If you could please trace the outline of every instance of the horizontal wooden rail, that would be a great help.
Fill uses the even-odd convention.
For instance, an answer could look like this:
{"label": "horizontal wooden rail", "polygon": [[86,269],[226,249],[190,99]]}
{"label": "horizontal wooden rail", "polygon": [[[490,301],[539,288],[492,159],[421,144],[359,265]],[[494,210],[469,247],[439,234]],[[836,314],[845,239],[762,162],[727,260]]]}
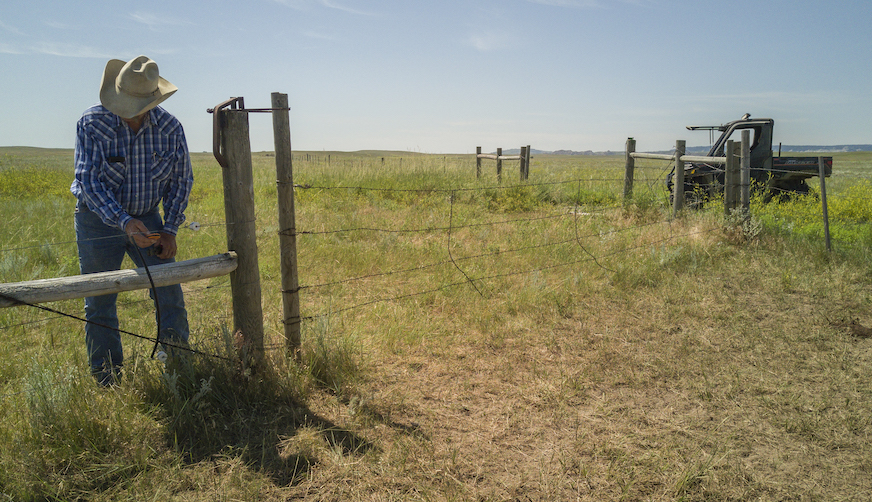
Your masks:
{"label": "horizontal wooden rail", "polygon": [[506,156],[502,155],[500,156],[488,154],[479,154],[476,158],[481,158],[493,160],[520,160],[522,156],[518,155]]}
{"label": "horizontal wooden rail", "polygon": [[687,162],[697,162],[715,164],[726,164],[726,157],[718,157],[698,156],[686,155],[681,157],[681,160]]}
{"label": "horizontal wooden rail", "polygon": [[[3,298],[8,297],[32,304],[89,297],[134,290],[151,288],[151,284],[144,268],[96,273],[59,278],[0,284],[0,308],[16,306],[16,302]],[[148,267],[155,285],[159,287],[205,279],[225,275],[235,270],[237,266],[237,254],[231,251],[223,254]]]}
{"label": "horizontal wooden rail", "polygon": [[661,160],[673,160],[675,155],[659,154],[655,154],[639,152],[632,152],[629,157],[635,158],[639,158]]}
{"label": "horizontal wooden rail", "polygon": [[[698,155],[681,155],[681,162],[707,162],[710,164],[727,164],[727,157],[706,157]],[[675,155],[669,155],[661,153],[630,152],[630,157],[637,159],[671,160],[675,160]]]}
{"label": "horizontal wooden rail", "polygon": [[[680,160],[686,162],[700,162],[718,164],[726,164],[726,157],[717,157],[699,156],[685,155],[681,156]],[[670,154],[656,154],[640,152],[631,152],[629,157],[636,158],[663,160],[674,160],[675,156]]]}

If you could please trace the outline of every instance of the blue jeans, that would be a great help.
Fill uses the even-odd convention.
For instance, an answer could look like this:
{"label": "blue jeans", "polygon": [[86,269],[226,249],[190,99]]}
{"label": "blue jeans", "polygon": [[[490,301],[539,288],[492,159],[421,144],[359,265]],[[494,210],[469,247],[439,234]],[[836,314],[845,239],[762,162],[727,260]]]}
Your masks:
{"label": "blue jeans", "polygon": [[[89,210],[82,201],[76,206],[75,225],[81,274],[118,270],[126,253],[138,267],[142,267],[142,257],[148,266],[174,262],[174,259],[161,259],[149,253],[149,248],[136,250],[136,246],[121,229],[105,225],[97,214]],[[123,364],[123,352],[116,306],[117,293],[85,298],[86,326],[86,344],[92,373],[101,384],[110,383]],[[181,286],[177,284],[156,288],[160,317],[160,341],[187,343],[190,334]],[[159,211],[155,208],[151,212],[137,217],[152,231],[159,231],[164,227]],[[154,299],[154,292],[150,291],[150,296]]]}

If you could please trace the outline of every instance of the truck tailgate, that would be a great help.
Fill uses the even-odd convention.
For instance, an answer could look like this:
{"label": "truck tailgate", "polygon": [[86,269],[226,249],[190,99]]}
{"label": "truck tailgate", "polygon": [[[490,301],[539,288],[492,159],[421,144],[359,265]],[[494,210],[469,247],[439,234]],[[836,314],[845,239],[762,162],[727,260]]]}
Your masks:
{"label": "truck tailgate", "polygon": [[[773,157],[773,171],[779,171],[800,174],[806,177],[814,176],[819,174],[818,157]],[[829,177],[832,173],[833,157],[823,157],[824,163],[824,170],[825,176]]]}

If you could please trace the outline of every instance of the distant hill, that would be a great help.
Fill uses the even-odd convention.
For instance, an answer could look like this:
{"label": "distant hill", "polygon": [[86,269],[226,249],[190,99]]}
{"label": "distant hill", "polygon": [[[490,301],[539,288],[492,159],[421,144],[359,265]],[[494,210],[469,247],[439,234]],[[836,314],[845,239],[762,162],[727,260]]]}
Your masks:
{"label": "distant hill", "polygon": [[[592,150],[582,151],[565,150],[547,151],[539,150],[531,148],[531,155],[562,155],[585,156],[619,155],[623,155],[624,151],[590,151]],[[520,155],[520,149],[516,148],[514,149],[503,149],[503,155]],[[491,152],[493,155],[495,152]]]}
{"label": "distant hill", "polygon": [[[810,145],[781,145],[780,150],[783,153],[838,153],[851,152],[872,151],[872,145],[838,145],[832,146]],[[686,153],[696,155],[703,155],[708,153],[710,146],[701,146],[699,147],[688,147]],[[775,144],[772,151],[777,155],[780,147]]]}
{"label": "distant hill", "polygon": [[801,146],[781,145],[781,152],[847,152],[872,151],[872,145],[867,144],[865,145],[847,145],[825,146],[819,146],[815,145],[811,146]]}
{"label": "distant hill", "polygon": [[[813,145],[781,145],[781,153],[832,153],[855,152],[872,152],[872,144],[861,144],[859,145],[833,145],[829,146]],[[584,156],[623,155],[624,151],[596,151],[588,150],[584,151],[564,150],[547,151],[531,149],[532,155],[559,155]],[[708,153],[710,146],[698,146],[696,147],[688,147],[686,153],[693,155],[703,155]],[[503,155],[519,155],[520,149],[503,149]],[[779,146],[775,146],[773,151],[777,154]],[[670,151],[658,151],[653,153],[670,153]]]}

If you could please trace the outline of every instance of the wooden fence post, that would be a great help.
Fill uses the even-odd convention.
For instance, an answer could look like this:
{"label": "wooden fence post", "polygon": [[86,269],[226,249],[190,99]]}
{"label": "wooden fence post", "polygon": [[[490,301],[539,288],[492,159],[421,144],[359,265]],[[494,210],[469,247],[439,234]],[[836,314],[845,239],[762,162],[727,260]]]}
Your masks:
{"label": "wooden fence post", "polygon": [[527,145],[526,151],[525,168],[525,180],[529,179],[529,175],[531,162],[531,146]]}
{"label": "wooden fence post", "polygon": [[825,240],[827,251],[832,251],[831,239],[830,235],[828,213],[828,209],[825,176],[826,178],[825,165],[825,161],[823,157],[818,157],[818,163],[821,195],[822,211],[823,215],[824,225]]}
{"label": "wooden fence post", "polygon": [[724,149],[726,160],[725,167],[724,190],[724,213],[726,217],[730,216],[733,210],[737,208],[739,199],[738,194],[740,172],[739,172],[740,166],[738,162],[739,158],[736,154],[735,142],[732,140],[728,140]]}
{"label": "wooden fence post", "polygon": [[501,184],[502,176],[502,161],[500,158],[502,155],[502,148],[497,148],[497,152],[496,154],[497,158],[496,162],[497,162],[496,166],[497,178],[498,184]]}
{"label": "wooden fence post", "polygon": [[236,252],[238,256],[238,265],[236,270],[230,274],[234,321],[234,333],[241,332],[247,352],[243,351],[244,365],[257,368],[263,360],[264,352],[263,340],[264,334],[259,270],[256,237],[254,196],[248,113],[243,110],[215,110],[222,115],[219,120],[223,129],[220,136],[227,165],[223,169],[225,212],[228,250]]}
{"label": "wooden fence post", "polygon": [[750,214],[750,148],[751,144],[750,139],[750,130],[746,129],[742,131],[741,138],[741,180],[740,184],[741,188],[741,206],[743,213],[743,217],[748,218]]}
{"label": "wooden fence post", "polygon": [[684,167],[684,161],[680,159],[685,155],[686,144],[685,140],[676,140],[676,150],[674,156],[674,160],[675,166],[673,178],[673,218],[678,217],[679,213],[684,205],[684,180],[685,176]]}
{"label": "wooden fence post", "polygon": [[301,331],[295,217],[294,185],[288,99],[287,94],[272,93],[271,100],[274,134],[279,220],[279,231],[283,309],[283,321],[287,352],[298,362],[300,361]]}
{"label": "wooden fence post", "polygon": [[625,202],[632,197],[634,178],[634,159],[631,154],[635,152],[636,142],[633,138],[628,138],[626,142],[625,155],[625,179],[623,196],[625,200]]}
{"label": "wooden fence post", "polygon": [[482,146],[477,146],[476,149],[476,178],[479,179],[481,178],[481,158],[480,158]]}
{"label": "wooden fence post", "polygon": [[519,161],[520,179],[521,183],[527,179],[526,172],[526,168],[527,146],[521,146],[520,149]]}

